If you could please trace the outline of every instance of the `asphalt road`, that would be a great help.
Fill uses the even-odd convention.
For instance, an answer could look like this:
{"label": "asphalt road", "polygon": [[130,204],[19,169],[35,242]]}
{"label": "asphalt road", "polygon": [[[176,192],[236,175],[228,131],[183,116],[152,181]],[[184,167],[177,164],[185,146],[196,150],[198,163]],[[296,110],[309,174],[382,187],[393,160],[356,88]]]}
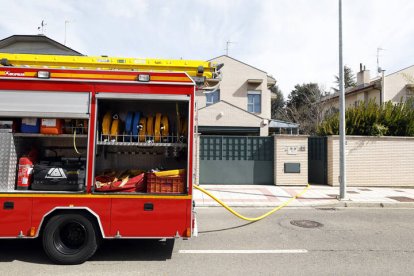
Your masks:
{"label": "asphalt road", "polygon": [[[247,224],[235,218],[220,208],[198,209],[199,237],[186,241],[177,240],[173,243],[150,240],[138,241],[106,241],[91,260],[81,265],[71,266],[59,266],[51,264],[43,252],[39,241],[21,240],[0,240],[0,270],[3,275],[180,275],[414,275],[414,209],[284,209],[264,220],[255,223]],[[291,224],[295,220],[307,220],[317,222],[322,225],[307,222],[304,226],[319,226],[315,228],[303,228]],[[262,214],[266,209],[238,209],[245,214],[252,216]]]}

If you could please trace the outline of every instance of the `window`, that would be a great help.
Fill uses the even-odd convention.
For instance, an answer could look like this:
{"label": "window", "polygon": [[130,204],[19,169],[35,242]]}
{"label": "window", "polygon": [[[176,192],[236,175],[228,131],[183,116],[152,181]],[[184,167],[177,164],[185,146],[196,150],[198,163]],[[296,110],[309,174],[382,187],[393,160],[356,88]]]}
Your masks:
{"label": "window", "polygon": [[247,95],[248,99],[248,104],[247,108],[249,112],[256,113],[261,113],[261,91],[248,91]]}
{"label": "window", "polygon": [[206,93],[206,106],[207,106],[211,105],[220,101],[220,90],[216,90],[216,91],[208,93]]}

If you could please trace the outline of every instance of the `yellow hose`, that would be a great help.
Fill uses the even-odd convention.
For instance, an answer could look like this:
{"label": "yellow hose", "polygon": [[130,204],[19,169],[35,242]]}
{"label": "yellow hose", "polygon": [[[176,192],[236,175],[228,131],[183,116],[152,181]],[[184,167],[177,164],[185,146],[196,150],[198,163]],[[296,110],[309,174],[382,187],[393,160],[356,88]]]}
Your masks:
{"label": "yellow hose", "polygon": [[74,130],[73,139],[73,145],[75,150],[77,154],[82,155],[82,153],[78,151],[76,144],[76,129]]}
{"label": "yellow hose", "polygon": [[155,143],[159,143],[161,140],[161,120],[162,114],[160,113],[156,113],[155,119],[154,134],[154,141]]}
{"label": "yellow hose", "polygon": [[139,142],[145,142],[146,128],[147,122],[145,117],[141,117],[139,123],[138,137]]}
{"label": "yellow hose", "polygon": [[112,116],[111,112],[108,111],[104,116],[103,118],[102,125],[102,134],[104,135],[108,135],[110,134],[110,130],[112,121]]}
{"label": "yellow hose", "polygon": [[301,196],[309,189],[310,185],[308,183],[305,189],[304,189],[293,197],[283,203],[282,205],[278,206],[270,211],[258,217],[252,218],[246,217],[242,215],[235,211],[226,204],[206,190],[197,185],[193,185],[194,188],[199,190],[209,196],[217,202],[234,215],[240,218],[241,219],[248,221],[258,221],[270,215],[286,206],[292,202],[292,201]]}

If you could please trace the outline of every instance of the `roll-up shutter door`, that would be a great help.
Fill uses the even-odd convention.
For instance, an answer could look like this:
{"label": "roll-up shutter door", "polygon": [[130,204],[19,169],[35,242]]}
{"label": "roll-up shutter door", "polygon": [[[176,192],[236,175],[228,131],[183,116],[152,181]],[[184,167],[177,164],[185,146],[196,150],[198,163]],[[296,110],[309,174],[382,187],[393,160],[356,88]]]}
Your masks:
{"label": "roll-up shutter door", "polygon": [[141,94],[135,93],[137,94],[125,93],[97,93],[95,98],[102,99],[109,99],[130,100],[144,100],[165,101],[189,101],[190,97],[186,95],[156,94]]}
{"label": "roll-up shutter door", "polygon": [[89,118],[89,110],[90,94],[87,92],[72,92],[38,91],[4,91],[0,91],[0,116],[17,117],[30,117],[53,118]]}

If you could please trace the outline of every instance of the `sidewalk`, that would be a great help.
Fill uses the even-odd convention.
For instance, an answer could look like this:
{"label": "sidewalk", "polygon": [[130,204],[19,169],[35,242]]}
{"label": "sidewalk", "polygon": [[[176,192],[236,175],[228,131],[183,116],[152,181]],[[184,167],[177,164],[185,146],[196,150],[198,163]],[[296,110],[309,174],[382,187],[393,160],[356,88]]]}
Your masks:
{"label": "sidewalk", "polygon": [[[347,192],[347,200],[338,201],[337,197],[339,193],[339,187],[334,187],[322,185],[311,185],[305,194],[290,203],[287,207],[321,207],[325,206],[334,207],[365,207],[414,208],[414,188],[396,188],[362,187],[348,187]],[[283,186],[261,185],[200,185],[231,207],[275,207],[280,205],[303,190],[306,186]],[[215,201],[198,190],[194,189],[194,196],[196,207],[210,207],[221,206]]]}

